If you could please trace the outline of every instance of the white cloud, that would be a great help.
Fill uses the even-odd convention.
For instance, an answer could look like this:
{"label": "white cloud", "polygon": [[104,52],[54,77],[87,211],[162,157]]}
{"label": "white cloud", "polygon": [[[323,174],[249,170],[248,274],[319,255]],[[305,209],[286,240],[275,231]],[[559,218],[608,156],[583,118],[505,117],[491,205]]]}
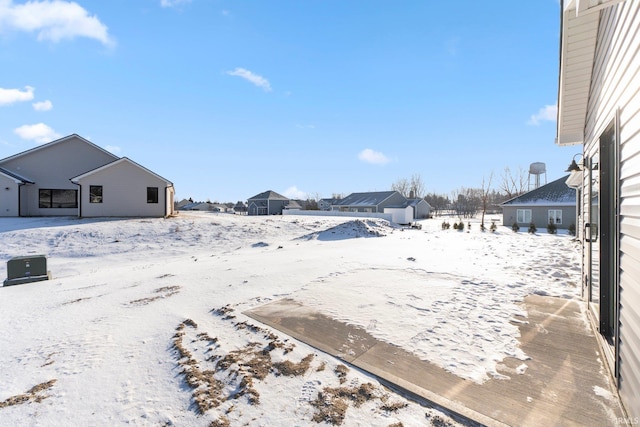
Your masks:
{"label": "white cloud", "polygon": [[59,134],[55,132],[52,128],[47,125],[43,123],[40,123],[32,125],[24,125],[14,129],[14,133],[23,139],[30,140],[34,141],[38,143],[44,143],[52,141],[61,137]]}
{"label": "white cloud", "polygon": [[380,152],[375,151],[371,149],[367,148],[360,152],[358,156],[359,159],[365,162],[375,164],[385,164],[391,161],[390,159]]}
{"label": "white cloud", "polygon": [[160,3],[163,8],[180,6],[180,4],[189,3],[192,1],[190,0],[161,0]]}
{"label": "white cloud", "polygon": [[235,70],[226,72],[228,75],[240,77],[250,82],[259,87],[262,87],[265,91],[269,92],[272,90],[269,81],[265,78],[250,71],[243,68],[236,68]]}
{"label": "white cloud", "polygon": [[528,125],[532,125],[537,126],[543,121],[555,121],[557,117],[557,105],[555,104],[553,105],[546,105],[542,108],[534,115],[532,115],[527,123]]}
{"label": "white cloud", "polygon": [[284,192],[284,196],[291,199],[303,199],[303,200],[307,198],[307,193],[304,192],[300,190],[295,186],[291,186],[286,190]]}
{"label": "white cloud", "polygon": [[105,149],[113,154],[118,154],[121,152],[121,148],[118,146],[109,145],[105,147]]}
{"label": "white cloud", "polygon": [[0,88],[0,106],[5,105],[11,104],[16,102],[29,101],[34,98],[34,88],[29,86],[25,86],[24,92],[19,89],[8,89]]}
{"label": "white cloud", "polygon": [[52,104],[50,100],[44,100],[46,101],[37,102],[32,104],[34,110],[39,111],[48,111],[52,109],[53,108]]}
{"label": "white cloud", "polygon": [[19,31],[36,32],[38,40],[48,40],[56,42],[77,37],[88,37],[99,41],[104,45],[110,47],[115,45],[114,40],[108,35],[108,28],[95,15],[91,16],[84,8],[74,2],[58,0],[31,1],[21,4],[13,4],[12,0],[0,0],[0,29],[13,29]]}

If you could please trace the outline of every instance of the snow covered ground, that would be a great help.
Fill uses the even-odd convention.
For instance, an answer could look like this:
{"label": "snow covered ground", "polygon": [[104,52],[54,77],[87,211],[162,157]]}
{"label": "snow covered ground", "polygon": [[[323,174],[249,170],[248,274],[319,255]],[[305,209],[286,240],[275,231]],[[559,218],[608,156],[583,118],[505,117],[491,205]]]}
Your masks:
{"label": "snow covered ground", "polygon": [[46,254],[53,280],[0,288],[0,425],[151,425],[202,426],[214,425],[289,426],[329,422],[350,425],[446,425],[453,422],[446,415],[411,402],[381,386],[375,379],[243,315],[242,311],[286,296],[340,320],[366,328],[374,337],[401,346],[461,377],[480,383],[499,375],[495,366],[506,357],[520,358],[524,373],[528,357],[520,350],[517,323],[528,320],[519,304],[528,293],[577,298],[579,294],[579,249],[568,235],[514,233],[501,225],[496,232],[481,232],[476,220],[462,232],[441,227],[442,219],[422,220],[422,230],[397,228],[382,220],[289,216],[251,217],[185,211],[172,219],[0,218],[0,278],[6,278],[6,261],[15,256]]}

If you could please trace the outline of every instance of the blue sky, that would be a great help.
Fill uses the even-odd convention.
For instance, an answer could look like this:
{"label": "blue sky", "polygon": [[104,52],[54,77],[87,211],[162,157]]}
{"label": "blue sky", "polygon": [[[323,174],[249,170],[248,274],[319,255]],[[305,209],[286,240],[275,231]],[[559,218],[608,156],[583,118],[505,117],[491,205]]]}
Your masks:
{"label": "blue sky", "polygon": [[0,0],[0,159],[74,132],[121,156],[128,157],[175,183],[177,199],[241,201],[268,189],[293,197],[329,197],[334,193],[387,190],[398,180],[420,174],[427,191],[447,194],[461,187],[477,187],[493,172],[493,186],[498,188],[505,168],[527,170],[531,162],[546,162],[548,182],[560,177],[580,147],[557,147],[554,143],[558,72],[559,0],[513,1],[468,1],[220,0],[133,0],[25,1]]}

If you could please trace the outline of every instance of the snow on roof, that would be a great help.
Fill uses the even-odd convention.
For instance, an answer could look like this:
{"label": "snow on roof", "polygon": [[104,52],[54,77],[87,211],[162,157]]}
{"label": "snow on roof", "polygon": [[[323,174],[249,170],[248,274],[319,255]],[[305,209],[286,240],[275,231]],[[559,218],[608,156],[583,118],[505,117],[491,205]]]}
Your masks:
{"label": "snow on roof", "polygon": [[336,205],[345,206],[376,206],[385,200],[393,195],[397,191],[386,191],[384,192],[373,192],[353,193],[341,200],[336,202]]}
{"label": "snow on roof", "polygon": [[567,186],[566,182],[569,176],[569,174],[556,180],[502,203],[501,205],[551,205],[555,206],[564,205],[571,205],[575,204],[575,190]]}

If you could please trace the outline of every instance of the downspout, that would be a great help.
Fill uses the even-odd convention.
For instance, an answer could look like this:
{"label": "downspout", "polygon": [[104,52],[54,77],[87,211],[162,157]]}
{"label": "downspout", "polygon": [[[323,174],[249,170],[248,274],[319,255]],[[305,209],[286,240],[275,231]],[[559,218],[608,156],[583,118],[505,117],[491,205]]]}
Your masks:
{"label": "downspout", "polygon": [[71,181],[71,179],[70,178],[71,183],[78,186],[78,218],[81,218],[82,216],[82,186],[78,183]]}
{"label": "downspout", "polygon": [[21,187],[25,185],[24,181],[20,183],[18,183],[18,217],[20,217],[22,216],[21,209]]}

